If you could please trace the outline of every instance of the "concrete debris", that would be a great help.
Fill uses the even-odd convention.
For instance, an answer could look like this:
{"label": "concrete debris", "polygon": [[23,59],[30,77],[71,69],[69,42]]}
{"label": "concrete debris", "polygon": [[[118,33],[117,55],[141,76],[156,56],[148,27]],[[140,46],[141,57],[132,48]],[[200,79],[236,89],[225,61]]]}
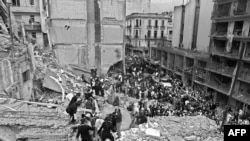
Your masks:
{"label": "concrete debris", "polygon": [[[217,128],[218,128],[215,122],[215,121],[209,119],[203,116],[181,117],[174,117],[168,116],[170,117],[159,117],[149,118],[149,122],[146,124],[139,125],[139,127],[135,129],[131,129],[128,131],[126,131],[122,134],[124,134],[123,139],[129,139],[133,140],[133,138],[141,140],[153,140],[157,139],[159,140],[180,141],[216,141],[222,141],[224,136],[219,133],[218,134]],[[134,134],[138,134],[137,136]]]}

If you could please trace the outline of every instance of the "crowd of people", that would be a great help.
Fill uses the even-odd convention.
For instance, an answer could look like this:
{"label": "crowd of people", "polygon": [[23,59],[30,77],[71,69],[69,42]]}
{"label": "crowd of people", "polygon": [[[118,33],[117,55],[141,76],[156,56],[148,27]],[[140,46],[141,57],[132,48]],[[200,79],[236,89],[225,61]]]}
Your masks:
{"label": "crowd of people", "polygon": [[[173,74],[168,74],[160,68],[160,66],[142,58],[135,57],[127,61],[125,76],[123,73],[121,66],[109,71],[108,77],[112,79],[93,77],[90,82],[87,82],[83,75],[82,81],[88,84],[88,89],[84,92],[85,108],[93,111],[83,116],[81,122],[84,126],[79,127],[77,137],[81,136],[83,141],[92,140],[95,135],[99,135],[103,141],[106,139],[114,140],[112,132],[117,132],[118,137],[120,137],[120,128],[122,120],[121,110],[116,108],[115,112],[107,116],[99,127],[95,124],[98,118],[99,118],[96,113],[95,97],[98,96],[105,97],[104,91],[112,86],[115,93],[124,93],[128,96],[137,99],[138,103],[131,103],[126,109],[131,112],[131,116],[133,120],[129,127],[132,127],[137,124],[141,124],[147,122],[147,117],[164,116],[190,116],[203,115],[209,118],[217,121],[218,125],[221,124],[222,118],[216,114],[216,110],[220,105],[214,102],[212,95],[207,95],[202,91],[197,91],[187,86]],[[239,113],[233,114],[232,110],[229,110],[227,121],[230,124],[249,124],[249,116],[240,109]],[[80,92],[70,99],[70,101],[66,111],[70,115],[72,124],[75,122],[75,114],[77,111],[77,107],[83,103]],[[112,80],[112,83],[106,84],[107,80]],[[89,132],[93,130],[94,131],[93,135]],[[88,122],[91,118],[91,123]]]}

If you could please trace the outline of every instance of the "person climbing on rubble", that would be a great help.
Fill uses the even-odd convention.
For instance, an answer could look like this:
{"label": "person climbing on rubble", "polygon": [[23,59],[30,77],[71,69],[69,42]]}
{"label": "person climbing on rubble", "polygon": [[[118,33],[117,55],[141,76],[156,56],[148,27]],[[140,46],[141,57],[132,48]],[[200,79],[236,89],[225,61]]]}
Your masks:
{"label": "person climbing on rubble", "polygon": [[77,111],[77,109],[81,104],[82,103],[80,99],[77,100],[77,101],[70,104],[69,105],[66,109],[66,112],[70,115],[70,119],[71,119],[70,123],[75,123],[76,122],[75,115]]}
{"label": "person climbing on rubble", "polygon": [[90,136],[90,131],[94,131],[95,129],[95,128],[88,125],[88,121],[86,119],[82,119],[81,121],[81,124],[84,124],[78,127],[78,131],[76,137],[77,140],[81,135],[81,141],[92,141],[91,134]]}
{"label": "person climbing on rubble", "polygon": [[122,114],[120,109],[118,107],[116,110],[115,108],[114,116],[115,114],[116,124],[116,129],[118,138],[122,137],[121,136],[120,130],[122,121]]}
{"label": "person climbing on rubble", "polygon": [[112,118],[111,116],[107,116],[104,121],[101,127],[98,131],[98,135],[101,137],[102,141],[106,141],[106,139],[111,139],[109,140],[114,141],[114,138],[111,132],[115,132],[115,131],[113,127]]}

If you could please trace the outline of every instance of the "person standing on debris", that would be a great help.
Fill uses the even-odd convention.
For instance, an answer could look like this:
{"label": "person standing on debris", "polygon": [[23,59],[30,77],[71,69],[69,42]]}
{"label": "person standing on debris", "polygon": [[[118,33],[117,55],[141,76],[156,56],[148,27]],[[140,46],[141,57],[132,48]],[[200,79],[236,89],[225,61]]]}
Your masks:
{"label": "person standing on debris", "polygon": [[98,131],[98,133],[100,136],[102,140],[103,141],[107,140],[105,139],[111,139],[109,140],[114,141],[114,138],[112,134],[111,133],[112,130],[114,133],[114,130],[111,117],[106,117],[101,127]]}
{"label": "person standing on debris", "polygon": [[81,135],[81,141],[92,141],[90,133],[90,131],[94,131],[96,129],[93,127],[89,126],[87,121],[88,120],[84,119],[80,121],[82,122],[81,123],[84,125],[78,127],[78,130],[76,138],[77,140]]}
{"label": "person standing on debris", "polygon": [[80,106],[81,102],[81,100],[79,100],[71,104],[66,108],[66,112],[70,115],[71,121],[70,123],[75,123],[76,119],[75,120],[75,115],[77,111],[78,106]]}
{"label": "person standing on debris", "polygon": [[119,108],[115,110],[116,125],[116,127],[118,138],[122,137],[121,136],[120,130],[122,121],[122,114],[120,109]]}

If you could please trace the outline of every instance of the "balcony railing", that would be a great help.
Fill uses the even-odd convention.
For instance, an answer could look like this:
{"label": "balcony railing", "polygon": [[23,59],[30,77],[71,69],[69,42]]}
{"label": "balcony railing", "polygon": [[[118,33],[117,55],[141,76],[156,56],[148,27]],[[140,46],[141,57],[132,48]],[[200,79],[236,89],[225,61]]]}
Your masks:
{"label": "balcony railing", "polygon": [[150,26],[149,24],[147,27],[148,30],[151,30],[152,28],[151,24]]}
{"label": "balcony railing", "polygon": [[213,49],[213,51],[212,52],[217,55],[223,56],[227,56],[231,58],[232,56],[232,58],[236,58],[239,57],[239,51],[238,50],[230,52],[225,51],[217,49]]}
{"label": "balcony railing", "polygon": [[230,84],[227,84],[223,83],[219,84],[218,82],[211,80],[207,82],[208,85],[219,90],[225,94],[228,94],[230,88]]}
{"label": "balcony railing", "polygon": [[216,73],[229,75],[232,76],[235,68],[234,67],[230,67],[224,66],[221,64],[212,63],[212,64],[207,67],[207,69],[211,70]]}
{"label": "balcony railing", "polygon": [[41,29],[41,25],[37,24],[39,25],[24,25],[25,30],[30,31],[40,31]]}
{"label": "balcony railing", "polygon": [[243,69],[241,72],[239,78],[240,76],[240,79],[250,82],[250,70],[248,69]]}
{"label": "balcony railing", "polygon": [[158,26],[154,26],[154,30],[158,30],[159,27]]}
{"label": "balcony railing", "polygon": [[139,25],[135,25],[134,28],[140,28],[142,26]]}
{"label": "balcony railing", "polygon": [[165,30],[165,26],[161,26],[160,28],[161,30]]}

